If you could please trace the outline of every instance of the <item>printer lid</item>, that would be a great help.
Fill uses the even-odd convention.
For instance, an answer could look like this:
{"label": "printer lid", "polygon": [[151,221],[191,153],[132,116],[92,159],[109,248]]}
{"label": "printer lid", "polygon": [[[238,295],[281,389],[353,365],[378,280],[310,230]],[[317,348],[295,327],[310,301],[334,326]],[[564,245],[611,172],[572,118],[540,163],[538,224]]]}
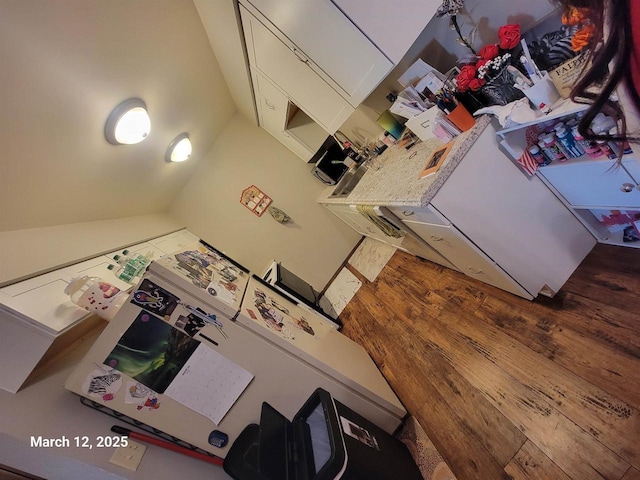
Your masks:
{"label": "printer lid", "polygon": [[342,433],[334,403],[329,393],[319,388],[308,399],[291,422],[266,402],[262,406],[258,444],[258,469],[268,480],[332,480],[340,478],[346,467],[346,453]]}

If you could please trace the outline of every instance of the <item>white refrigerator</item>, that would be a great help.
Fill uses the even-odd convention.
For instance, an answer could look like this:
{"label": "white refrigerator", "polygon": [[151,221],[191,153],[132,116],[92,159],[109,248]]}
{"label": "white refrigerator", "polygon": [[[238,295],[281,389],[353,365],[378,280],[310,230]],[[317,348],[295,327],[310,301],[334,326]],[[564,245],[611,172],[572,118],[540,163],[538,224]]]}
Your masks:
{"label": "white refrigerator", "polygon": [[[340,333],[323,318],[299,306],[238,264],[209,245],[201,242],[153,262],[124,305],[65,383],[66,388],[92,401],[94,405],[115,415],[128,417],[129,422],[140,423],[215,455],[225,457],[230,445],[247,425],[259,422],[262,401],[266,401],[290,419],[318,386],[329,391],[333,397],[390,433],[400,425],[406,411],[364,349]],[[228,443],[222,447],[211,434],[215,431],[228,435]]]}

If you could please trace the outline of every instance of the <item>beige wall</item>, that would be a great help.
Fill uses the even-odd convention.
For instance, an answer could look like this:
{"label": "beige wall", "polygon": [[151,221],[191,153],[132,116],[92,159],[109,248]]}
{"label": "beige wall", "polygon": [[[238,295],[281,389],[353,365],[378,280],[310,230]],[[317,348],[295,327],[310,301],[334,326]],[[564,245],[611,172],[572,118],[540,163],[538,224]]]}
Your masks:
{"label": "beige wall", "polygon": [[179,230],[184,227],[166,214],[151,214],[115,219],[0,232],[0,286],[11,283],[88,259]]}
{"label": "beige wall", "polygon": [[[302,161],[263,130],[254,126],[241,115],[236,115],[223,132],[209,154],[174,202],[169,213],[194,233],[232,257],[257,274],[262,274],[270,262],[275,259],[320,290],[325,286],[360,238],[358,234],[315,202],[325,186],[310,174],[311,166]],[[278,224],[267,212],[261,217],[256,216],[239,203],[241,191],[251,185],[256,185],[273,198],[273,205],[285,211],[292,219],[288,225]]]}

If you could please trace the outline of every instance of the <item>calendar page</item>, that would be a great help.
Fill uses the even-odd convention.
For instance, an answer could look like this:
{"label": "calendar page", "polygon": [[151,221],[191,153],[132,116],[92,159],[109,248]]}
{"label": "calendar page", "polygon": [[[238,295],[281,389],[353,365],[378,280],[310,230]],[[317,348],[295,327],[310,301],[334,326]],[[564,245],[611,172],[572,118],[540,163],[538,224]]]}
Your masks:
{"label": "calendar page", "polygon": [[222,355],[213,349],[201,344],[194,352],[164,392],[165,395],[212,420],[217,426],[252,380],[254,375]]}

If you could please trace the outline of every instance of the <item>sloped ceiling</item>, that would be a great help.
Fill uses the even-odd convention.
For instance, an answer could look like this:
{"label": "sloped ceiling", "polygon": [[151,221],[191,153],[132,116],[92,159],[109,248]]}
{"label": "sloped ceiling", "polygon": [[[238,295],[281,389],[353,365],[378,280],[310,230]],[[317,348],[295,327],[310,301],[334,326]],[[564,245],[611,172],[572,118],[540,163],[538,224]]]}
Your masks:
{"label": "sloped ceiling", "polygon": [[[192,0],[0,0],[0,231],[4,231],[164,212],[194,171],[199,159],[204,157],[236,110]],[[113,106],[130,97],[140,97],[146,102],[152,121],[151,134],[143,143],[129,146],[112,146],[103,137],[104,123]],[[169,164],[164,161],[164,153],[170,141],[183,130],[189,132],[194,148],[193,158],[184,164]]]}

